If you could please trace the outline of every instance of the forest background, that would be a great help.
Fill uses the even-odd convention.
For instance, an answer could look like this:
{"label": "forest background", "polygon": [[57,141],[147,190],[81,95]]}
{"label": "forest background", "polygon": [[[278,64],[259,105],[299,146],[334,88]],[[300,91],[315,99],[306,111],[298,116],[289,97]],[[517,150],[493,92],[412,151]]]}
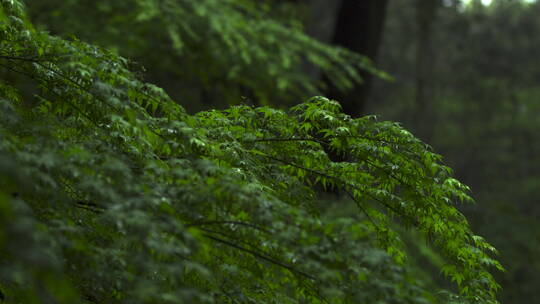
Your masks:
{"label": "forest background", "polygon": [[[147,5],[153,1],[133,1],[145,9],[136,9],[126,1],[51,0],[27,3],[29,18],[37,28],[65,38],[73,37],[108,49],[132,60],[130,64],[145,80],[163,88],[173,99],[187,101],[181,104],[191,113],[212,109],[222,109],[234,104],[286,108],[315,95],[323,95],[342,102],[344,112],[354,117],[375,114],[385,120],[397,121],[444,156],[444,162],[454,169],[458,179],[471,186],[476,205],[459,206],[475,232],[483,236],[499,250],[501,262],[508,271],[494,274],[503,288],[498,296],[502,303],[528,303],[538,295],[540,263],[537,257],[540,253],[540,208],[537,203],[540,189],[540,144],[537,138],[540,109],[540,64],[536,61],[540,45],[540,3],[528,1],[493,0],[489,6],[475,0],[466,3],[458,0],[370,1],[288,1],[282,0],[262,1],[264,9],[253,16],[263,24],[269,20],[278,20],[290,28],[304,31],[321,42],[337,45],[366,56],[361,57],[309,42],[304,45],[311,50],[312,57],[304,58],[301,49],[293,49],[304,42],[286,33],[277,37],[253,30],[242,37],[233,34],[245,26],[241,17],[211,1],[202,1],[211,5],[193,5],[198,16],[185,16],[167,8],[167,1],[161,1],[162,7]],[[333,52],[340,58],[352,57],[360,69],[361,83],[353,70],[344,74],[337,71],[334,63],[325,61],[323,54]],[[272,50],[246,50],[252,45],[246,36]],[[214,37],[223,33],[230,34],[230,40]],[[201,30],[206,30],[206,35],[215,39],[201,39]],[[230,1],[248,5],[249,1]],[[260,28],[265,31],[271,24]]]}

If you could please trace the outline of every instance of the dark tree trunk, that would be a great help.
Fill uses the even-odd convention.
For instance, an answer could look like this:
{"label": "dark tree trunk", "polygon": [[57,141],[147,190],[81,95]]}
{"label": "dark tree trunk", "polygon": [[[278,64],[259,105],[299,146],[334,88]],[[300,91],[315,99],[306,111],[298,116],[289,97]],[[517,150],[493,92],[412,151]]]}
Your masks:
{"label": "dark tree trunk", "polygon": [[440,1],[434,0],[417,0],[416,5],[417,44],[416,53],[416,70],[415,93],[415,103],[413,111],[413,126],[415,134],[428,143],[433,135],[434,120],[431,108],[432,106],[431,101],[433,97],[433,82],[431,81],[433,73],[433,67],[435,63],[435,53],[433,49],[432,37],[433,27],[436,15],[437,8]]}
{"label": "dark tree trunk", "polygon": [[[343,0],[339,8],[332,43],[345,47],[351,50],[364,55],[375,61],[381,41],[384,22],[388,0]],[[350,91],[343,93],[333,86],[326,79],[325,81],[328,85],[328,90],[325,94],[330,98],[338,100],[342,105],[344,112],[354,117],[364,114],[373,76],[367,72],[361,71],[361,75],[364,81],[363,84],[357,86]]]}

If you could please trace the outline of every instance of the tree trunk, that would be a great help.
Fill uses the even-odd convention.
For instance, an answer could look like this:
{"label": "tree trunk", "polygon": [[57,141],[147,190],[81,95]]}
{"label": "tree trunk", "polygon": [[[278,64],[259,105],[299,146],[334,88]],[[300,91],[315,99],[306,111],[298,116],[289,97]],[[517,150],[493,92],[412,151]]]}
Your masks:
{"label": "tree trunk", "polygon": [[433,25],[436,15],[436,11],[439,4],[439,0],[417,0],[416,5],[417,44],[416,53],[416,69],[415,92],[415,102],[412,115],[413,121],[413,128],[416,135],[428,143],[433,135],[434,122],[432,107],[430,102],[433,98],[433,83],[431,80],[433,73],[433,68],[435,61],[432,39]]}
{"label": "tree trunk", "polygon": [[[382,33],[388,0],[342,0],[341,5],[338,10],[337,18],[332,43],[345,47],[353,51],[364,55],[375,61],[377,56],[382,37]],[[364,114],[373,76],[365,71],[361,71],[361,75],[364,81],[363,84],[357,86],[350,91],[343,93],[329,83],[327,79],[325,81],[328,85],[328,90],[325,94],[330,98],[338,100],[342,105],[344,112],[354,117]]]}

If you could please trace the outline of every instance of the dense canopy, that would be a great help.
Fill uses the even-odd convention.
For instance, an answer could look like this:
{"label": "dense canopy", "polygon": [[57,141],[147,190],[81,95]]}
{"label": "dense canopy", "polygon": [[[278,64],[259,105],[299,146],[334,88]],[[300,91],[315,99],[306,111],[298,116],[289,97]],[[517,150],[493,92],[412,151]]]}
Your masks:
{"label": "dense canopy", "polygon": [[[497,250],[471,231],[455,204],[470,201],[467,187],[452,177],[450,170],[430,148],[396,123],[378,121],[374,116],[352,118],[342,113],[338,102],[317,96],[286,110],[242,105],[190,114],[158,87],[142,82],[139,74],[130,72],[131,62],[112,52],[74,39],[66,40],[35,29],[26,16],[21,0],[1,0],[0,15],[0,184],[0,293],[7,303],[494,303],[498,286],[489,271],[503,268],[491,255]],[[409,257],[409,251],[421,251],[453,285],[440,286],[417,274],[419,268]],[[245,51],[249,59],[262,45],[242,45],[234,41],[222,41]],[[347,197],[336,206],[327,190]],[[279,83],[280,74],[260,74],[266,80]],[[235,18],[251,18],[249,14],[231,15]],[[234,53],[232,46],[225,44],[220,47]],[[172,37],[182,34],[170,29]],[[416,241],[406,241],[413,234]]]}

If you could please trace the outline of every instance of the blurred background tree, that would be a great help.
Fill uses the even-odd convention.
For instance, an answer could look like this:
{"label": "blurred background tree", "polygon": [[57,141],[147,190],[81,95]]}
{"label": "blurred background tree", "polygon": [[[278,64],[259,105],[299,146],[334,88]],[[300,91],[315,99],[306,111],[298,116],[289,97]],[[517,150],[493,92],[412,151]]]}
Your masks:
{"label": "blurred background tree", "polygon": [[474,227],[500,250],[502,261],[509,272],[498,275],[503,287],[500,297],[503,303],[527,303],[538,295],[540,263],[536,257],[540,254],[540,224],[537,220],[540,213],[538,198],[540,194],[540,142],[538,137],[540,101],[540,65],[537,58],[540,47],[540,3],[533,1],[493,0],[488,6],[486,1],[432,1],[436,6],[424,4],[429,1],[394,1],[389,4],[378,66],[396,78],[392,83],[377,81],[368,104],[368,112],[380,114],[386,119],[399,121],[444,155],[448,164],[456,170],[456,176],[472,187],[473,195],[480,204],[464,209]]}
{"label": "blurred background tree", "polygon": [[[83,40],[116,50],[119,54],[135,60],[139,69],[148,68],[145,79],[162,87],[191,112],[237,103],[289,105],[315,93],[350,102],[343,105],[346,112],[354,116],[372,113],[398,121],[441,153],[460,179],[471,186],[478,205],[464,209],[474,229],[500,249],[502,260],[508,270],[497,279],[504,286],[500,296],[503,303],[527,303],[536,296],[539,284],[540,223],[536,221],[540,213],[537,202],[540,192],[540,143],[538,139],[540,103],[540,65],[536,60],[540,47],[540,4],[534,1],[493,0],[488,6],[486,1],[434,0],[392,1],[371,0],[367,1],[285,0],[246,1],[218,0],[193,1],[187,0],[133,0],[127,1],[50,0],[33,2],[29,7],[33,23],[63,37],[75,36]],[[394,81],[388,82],[389,77],[372,66],[375,59],[381,69],[394,77]],[[320,42],[333,43],[341,47],[332,47]]]}
{"label": "blurred background tree", "polygon": [[[202,1],[180,0],[135,0],[123,1],[54,0],[32,3],[29,7],[32,21],[41,28],[63,37],[75,36],[79,39],[104,47],[117,50],[119,54],[136,62],[138,66],[148,68],[146,80],[162,87],[176,100],[181,100],[190,112],[213,108],[219,108],[242,101],[248,104],[268,104],[270,100],[279,100],[280,105],[289,105],[313,95],[329,86],[342,91],[349,90],[363,80],[359,70],[365,71],[363,77],[373,74],[386,75],[374,69],[369,58],[342,47],[329,46],[305,34],[303,21],[307,19],[310,10],[308,5],[291,1],[206,0]],[[306,65],[314,66],[328,77],[324,81],[317,79],[305,70]]]}

